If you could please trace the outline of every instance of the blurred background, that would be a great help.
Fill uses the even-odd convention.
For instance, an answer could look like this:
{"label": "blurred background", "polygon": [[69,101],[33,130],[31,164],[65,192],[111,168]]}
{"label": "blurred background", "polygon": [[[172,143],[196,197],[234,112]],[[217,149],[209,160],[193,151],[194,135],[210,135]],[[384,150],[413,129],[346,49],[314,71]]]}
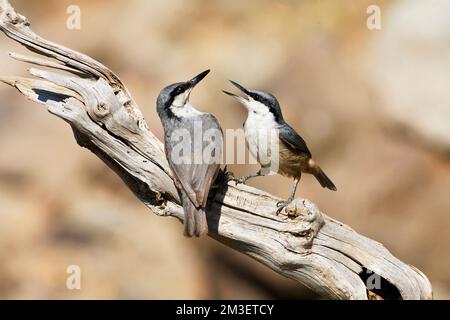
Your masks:
{"label": "blurred background", "polygon": [[[396,256],[422,270],[432,282],[436,298],[450,299],[450,2],[444,0],[362,1],[186,1],[178,0],[162,1],[78,1],[10,1],[18,12],[28,17],[34,31],[46,38],[90,55],[115,71],[127,85],[143,112],[152,131],[161,139],[162,129],[155,110],[156,96],[165,85],[187,79],[208,67],[213,71],[193,94],[191,100],[200,110],[215,113],[224,128],[241,128],[245,115],[244,109],[219,90],[232,88],[226,80],[232,79],[248,87],[268,90],[278,97],[287,120],[306,140],[314,156],[338,187],[336,194],[321,188],[312,176],[303,176],[297,195],[314,201],[323,212],[351,226],[359,232],[382,243]],[[76,145],[70,127],[3,83],[0,87],[0,298],[123,299],[198,299],[318,298],[310,290],[207,238],[187,239],[182,236],[182,225],[174,219],[157,217],[137,200],[114,173],[92,154]],[[0,75],[26,75],[27,65],[11,60],[7,55],[8,51],[27,52],[1,33],[0,40]],[[249,184],[286,198],[290,192],[291,180],[279,176],[252,179]],[[81,290],[66,290],[66,269],[70,264],[81,267]],[[81,8],[81,30],[66,29],[67,7],[74,4]],[[373,4],[381,8],[381,30],[368,30],[366,8]],[[230,166],[237,176],[251,172],[256,166]]]}

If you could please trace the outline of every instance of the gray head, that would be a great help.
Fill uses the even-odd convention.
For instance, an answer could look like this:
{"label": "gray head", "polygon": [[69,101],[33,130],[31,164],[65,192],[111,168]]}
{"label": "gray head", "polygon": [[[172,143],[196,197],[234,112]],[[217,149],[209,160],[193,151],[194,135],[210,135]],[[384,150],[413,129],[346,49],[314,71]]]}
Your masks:
{"label": "gray head", "polygon": [[211,70],[206,70],[189,80],[185,82],[181,82],[170,85],[162,89],[157,99],[157,111],[160,116],[174,117],[173,108],[184,108],[189,101],[190,94],[192,90]]}
{"label": "gray head", "polygon": [[264,114],[269,112],[273,114],[276,121],[278,122],[283,121],[283,117],[279,103],[275,97],[271,94],[267,92],[258,90],[248,89],[245,88],[239,84],[231,80],[229,81],[243,93],[245,94],[245,97],[242,97],[233,93],[223,90],[224,93],[231,96],[241,103],[245,107],[249,113],[252,112],[258,114]]}

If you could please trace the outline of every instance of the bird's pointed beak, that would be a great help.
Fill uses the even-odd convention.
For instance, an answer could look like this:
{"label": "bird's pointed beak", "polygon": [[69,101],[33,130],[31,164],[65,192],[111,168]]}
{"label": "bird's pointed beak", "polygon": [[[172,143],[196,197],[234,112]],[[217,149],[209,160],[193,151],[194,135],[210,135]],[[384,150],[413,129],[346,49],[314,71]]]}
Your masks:
{"label": "bird's pointed beak", "polygon": [[241,97],[233,93],[226,91],[227,90],[222,90],[222,92],[236,99],[241,99]]}
{"label": "bird's pointed beak", "polygon": [[195,87],[203,78],[205,78],[210,71],[209,69],[208,69],[199,74],[187,82],[190,84],[191,88]]}
{"label": "bird's pointed beak", "polygon": [[241,91],[248,96],[249,96],[249,91],[244,87],[236,82],[235,82],[231,80],[229,80],[231,84],[232,84]]}
{"label": "bird's pointed beak", "polygon": [[242,97],[236,94],[223,90],[222,91],[226,94],[234,98],[240,102],[241,103],[245,105],[245,102],[247,102],[250,100],[249,97],[249,91],[245,88],[239,84],[231,80],[229,80],[232,84],[245,94],[245,97]]}

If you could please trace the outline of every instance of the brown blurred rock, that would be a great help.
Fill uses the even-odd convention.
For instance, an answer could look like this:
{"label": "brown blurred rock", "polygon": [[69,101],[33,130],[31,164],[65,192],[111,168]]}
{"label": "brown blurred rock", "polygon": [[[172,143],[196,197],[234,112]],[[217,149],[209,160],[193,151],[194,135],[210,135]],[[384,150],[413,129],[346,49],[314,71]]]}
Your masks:
{"label": "brown blurred rock", "polygon": [[394,3],[383,17],[383,27],[373,45],[373,82],[379,93],[382,101],[381,109],[387,117],[392,119],[405,128],[413,133],[412,139],[423,138],[427,144],[446,152],[450,155],[450,93],[448,89],[450,81],[450,41],[450,2],[443,0],[438,0],[428,3],[418,0],[409,1],[404,0]]}

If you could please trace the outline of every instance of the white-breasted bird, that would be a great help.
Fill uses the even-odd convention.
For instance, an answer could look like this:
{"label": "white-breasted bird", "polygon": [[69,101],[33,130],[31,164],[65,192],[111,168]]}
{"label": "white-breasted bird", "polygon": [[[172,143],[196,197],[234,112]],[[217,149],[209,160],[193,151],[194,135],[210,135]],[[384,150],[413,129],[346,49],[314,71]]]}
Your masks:
{"label": "white-breasted bird", "polygon": [[[278,160],[277,167],[278,173],[294,179],[290,196],[287,201],[279,201],[277,214],[294,199],[299,181],[302,173],[306,173],[314,175],[322,187],[335,191],[337,190],[334,184],[312,158],[311,153],[302,137],[290,126],[285,121],[282,114],[280,106],[276,98],[271,94],[263,91],[247,89],[233,81],[229,81],[236,87],[246,95],[243,97],[227,91],[222,92],[233,97],[243,105],[248,112],[248,116],[244,124],[244,128],[247,145],[262,167],[255,173],[237,179],[238,182],[243,183],[251,178],[265,175],[269,173],[274,159]],[[272,154],[273,150],[279,151],[278,157]],[[275,135],[270,133],[273,129],[276,133]],[[262,163],[262,159],[267,160]]]}

